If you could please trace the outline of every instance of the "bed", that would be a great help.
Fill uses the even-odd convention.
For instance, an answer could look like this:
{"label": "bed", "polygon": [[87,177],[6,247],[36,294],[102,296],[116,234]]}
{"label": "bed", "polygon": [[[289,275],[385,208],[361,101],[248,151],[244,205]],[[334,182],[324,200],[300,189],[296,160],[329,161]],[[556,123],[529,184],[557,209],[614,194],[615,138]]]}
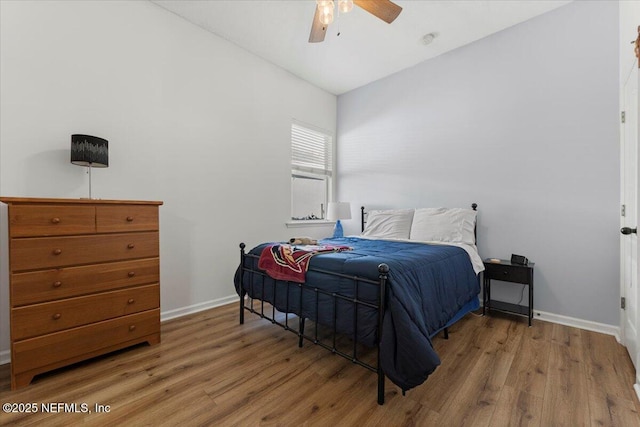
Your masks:
{"label": "bed", "polygon": [[[448,327],[468,313],[479,308],[480,273],[483,267],[475,245],[476,233],[476,203],[469,209],[424,208],[365,212],[361,207],[362,235],[322,240],[308,250],[308,245],[288,245],[277,242],[264,243],[246,252],[244,243],[240,244],[241,261],[234,279],[236,290],[240,297],[240,324],[244,323],[245,311],[256,314],[297,335],[300,348],[306,340],[318,345],[378,374],[378,403],[383,405],[385,376],[405,391],[422,384],[441,362],[432,346],[431,338],[442,331],[447,335]],[[277,259],[284,247],[289,255],[292,250],[304,257],[308,264],[293,278],[280,276],[265,260]],[[374,360],[362,358],[362,345],[377,349]],[[351,344],[348,350],[336,344],[340,337],[348,337]]]}

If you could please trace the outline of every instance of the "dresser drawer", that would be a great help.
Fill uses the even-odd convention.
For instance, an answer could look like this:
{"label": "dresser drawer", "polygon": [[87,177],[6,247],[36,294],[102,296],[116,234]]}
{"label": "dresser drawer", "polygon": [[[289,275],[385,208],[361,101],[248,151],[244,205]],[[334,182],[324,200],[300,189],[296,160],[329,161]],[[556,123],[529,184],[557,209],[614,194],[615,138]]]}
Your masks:
{"label": "dresser drawer", "polygon": [[528,268],[507,265],[495,264],[489,264],[485,263],[485,275],[488,279],[499,280],[518,283],[526,284],[530,282],[529,272]]}
{"label": "dresser drawer", "polygon": [[11,249],[10,266],[12,272],[58,267],[98,263],[129,259],[159,257],[159,241],[158,232],[139,233],[81,236],[11,239]]}
{"label": "dresser drawer", "polygon": [[159,258],[107,263],[77,267],[72,267],[11,274],[11,306],[15,307],[30,304],[90,294],[134,286],[159,282]]}
{"label": "dresser drawer", "polygon": [[12,336],[13,340],[19,340],[79,326],[151,309],[159,308],[159,285],[156,284],[109,292],[14,308],[11,311]]}
{"label": "dresser drawer", "polygon": [[113,206],[96,206],[96,229],[98,233],[159,230],[158,209],[156,206],[117,205]]}
{"label": "dresser drawer", "polygon": [[96,229],[95,212],[95,207],[89,206],[25,205],[16,205],[9,208],[10,237],[46,236],[65,235],[73,235],[89,233],[94,233]]}
{"label": "dresser drawer", "polygon": [[42,367],[48,367],[52,368],[84,359],[96,354],[103,349],[114,349],[114,345],[122,348],[131,345],[145,337],[160,333],[159,324],[160,310],[157,309],[139,313],[97,323],[20,341],[14,342],[12,346],[12,370],[13,374],[36,370]]}

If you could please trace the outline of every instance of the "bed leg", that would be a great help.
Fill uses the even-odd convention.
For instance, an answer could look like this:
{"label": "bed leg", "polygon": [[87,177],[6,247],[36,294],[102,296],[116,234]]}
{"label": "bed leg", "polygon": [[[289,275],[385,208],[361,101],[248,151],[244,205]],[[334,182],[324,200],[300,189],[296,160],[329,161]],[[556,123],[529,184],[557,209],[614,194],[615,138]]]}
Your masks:
{"label": "bed leg", "polygon": [[449,332],[447,327],[445,327],[443,331],[444,331],[444,339],[447,340],[449,339]]}
{"label": "bed leg", "polygon": [[377,363],[378,385],[378,404],[383,406],[384,402],[385,376],[381,366],[380,357],[380,341],[382,336],[383,322],[385,310],[386,292],[386,284],[388,277],[389,269],[388,265],[383,263],[378,266],[379,277],[380,281],[380,287],[378,305],[378,321],[377,336],[378,342]]}
{"label": "bed leg", "polygon": [[244,323],[244,298],[246,293],[243,291],[242,290],[240,297],[239,316],[239,321],[240,325],[243,325]]}
{"label": "bed leg", "polygon": [[300,319],[299,332],[299,342],[298,344],[299,348],[302,348],[304,339],[303,337],[304,335],[305,322],[305,318],[301,317]]}
{"label": "bed leg", "polygon": [[240,325],[244,324],[244,300],[246,292],[242,287],[242,278],[243,274],[245,253],[244,249],[246,247],[244,243],[240,243],[239,248],[240,246],[240,251],[241,255],[240,264],[241,268],[240,273],[240,284],[241,292],[240,292],[239,321]]}

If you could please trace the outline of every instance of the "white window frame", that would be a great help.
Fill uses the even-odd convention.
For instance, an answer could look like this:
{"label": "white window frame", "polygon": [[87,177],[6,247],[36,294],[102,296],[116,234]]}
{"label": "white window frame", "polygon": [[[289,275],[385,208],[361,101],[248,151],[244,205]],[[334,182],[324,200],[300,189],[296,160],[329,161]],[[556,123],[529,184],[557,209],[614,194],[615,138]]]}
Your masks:
{"label": "white window frame", "polygon": [[[332,133],[324,129],[293,119],[291,125],[291,177],[295,175],[324,180],[326,184],[325,198],[324,203],[324,218],[312,220],[313,219],[293,219],[293,203],[294,199],[293,188],[290,189],[291,204],[288,225],[310,225],[316,223],[323,224],[330,223],[326,218],[327,206],[332,197],[334,189],[335,151],[335,139]],[[302,165],[296,165],[294,158],[294,129],[297,128],[301,131],[319,135],[325,139],[325,167],[320,167],[317,161],[315,165],[308,166]]]}

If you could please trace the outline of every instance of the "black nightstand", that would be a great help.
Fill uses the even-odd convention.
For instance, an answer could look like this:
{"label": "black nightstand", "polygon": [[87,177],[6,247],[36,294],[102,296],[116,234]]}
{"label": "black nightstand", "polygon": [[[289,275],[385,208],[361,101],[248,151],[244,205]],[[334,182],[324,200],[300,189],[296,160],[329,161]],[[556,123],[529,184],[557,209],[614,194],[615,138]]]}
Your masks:
{"label": "black nightstand", "polygon": [[[483,274],[483,299],[484,301],[483,314],[488,310],[496,310],[524,316],[528,317],[528,323],[531,327],[533,316],[533,288],[534,290],[533,271],[534,263],[530,262],[526,265],[514,264],[507,260],[500,260],[500,262],[492,262],[489,258],[484,261],[485,270]],[[529,301],[528,306],[509,303],[491,299],[491,279],[502,281],[523,284],[529,286]]]}

